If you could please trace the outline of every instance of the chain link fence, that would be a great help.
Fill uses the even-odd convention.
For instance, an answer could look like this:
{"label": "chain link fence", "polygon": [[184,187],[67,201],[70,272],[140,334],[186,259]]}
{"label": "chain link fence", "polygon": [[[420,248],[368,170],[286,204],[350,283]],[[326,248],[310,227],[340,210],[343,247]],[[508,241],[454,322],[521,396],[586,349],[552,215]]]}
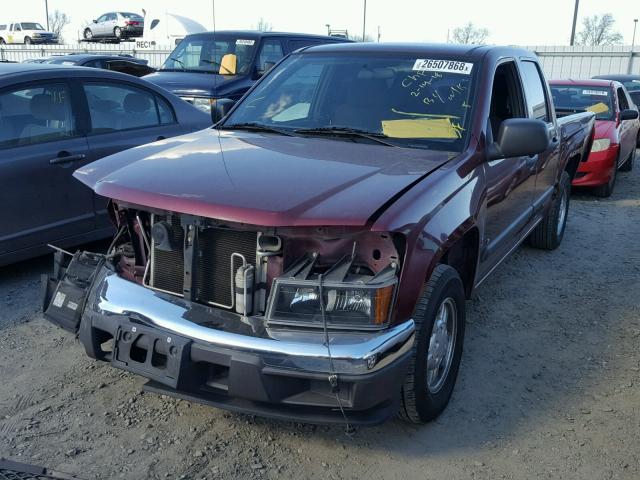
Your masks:
{"label": "chain link fence", "polygon": [[[549,79],[578,78],[589,78],[595,75],[604,74],[622,74],[631,73],[640,75],[640,46],[632,51],[630,46],[588,47],[546,46],[530,46],[525,48],[533,51],[539,56],[544,73]],[[119,44],[82,43],[75,45],[0,45],[0,60],[7,60],[20,62],[28,59],[56,55],[66,55],[72,53],[127,54],[139,58],[148,60],[149,65],[155,68],[159,68],[174,48],[170,46],[155,46],[151,49],[144,49],[136,48],[136,42],[126,42]]]}

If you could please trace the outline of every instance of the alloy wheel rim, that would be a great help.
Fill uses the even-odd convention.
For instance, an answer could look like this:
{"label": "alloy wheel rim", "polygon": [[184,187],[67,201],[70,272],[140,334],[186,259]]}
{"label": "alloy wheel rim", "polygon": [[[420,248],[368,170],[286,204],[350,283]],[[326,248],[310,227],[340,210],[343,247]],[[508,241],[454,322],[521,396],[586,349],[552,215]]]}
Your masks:
{"label": "alloy wheel rim", "polygon": [[560,200],[560,209],[558,217],[557,231],[557,235],[560,236],[564,228],[567,212],[567,191],[563,190]]}
{"label": "alloy wheel rim", "polygon": [[451,297],[447,297],[442,302],[439,307],[434,321],[427,354],[427,387],[430,393],[435,394],[439,392],[443,386],[448,376],[452,363],[455,346],[455,342],[457,326],[457,310],[455,302]]}

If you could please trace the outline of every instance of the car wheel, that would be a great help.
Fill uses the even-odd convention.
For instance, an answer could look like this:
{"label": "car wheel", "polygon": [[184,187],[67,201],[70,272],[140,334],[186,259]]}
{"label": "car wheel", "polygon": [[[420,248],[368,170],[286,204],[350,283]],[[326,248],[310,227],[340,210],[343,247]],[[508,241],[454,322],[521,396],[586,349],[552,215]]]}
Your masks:
{"label": "car wheel", "polygon": [[416,335],[412,351],[413,357],[401,391],[401,403],[399,415],[402,419],[414,423],[426,423],[436,418],[446,407],[452,394],[457,377],[463,346],[465,322],[465,298],[463,284],[456,270],[446,264],[437,265],[426,286],[415,310],[414,319],[416,326]]}
{"label": "car wheel", "polygon": [[546,215],[533,231],[528,238],[529,245],[535,248],[550,250],[556,249],[561,243],[565,232],[567,219],[569,210],[571,187],[571,179],[567,171],[563,171],[559,183],[558,190]]}
{"label": "car wheel", "polygon": [[32,42],[31,38],[27,36],[27,37],[24,38],[24,44],[27,45],[31,45],[32,43]]}
{"label": "car wheel", "polygon": [[624,164],[620,166],[619,170],[625,172],[627,172],[632,171],[635,160],[636,154],[636,150],[635,147],[627,160]]}
{"label": "car wheel", "polygon": [[122,31],[120,27],[115,27],[114,30],[114,36],[116,39],[120,39],[122,36]]}
{"label": "car wheel", "polygon": [[603,198],[610,197],[613,192],[616,183],[618,167],[616,165],[613,169],[611,176],[608,183],[599,186],[594,189],[593,193],[597,196]]}
{"label": "car wheel", "polygon": [[90,28],[86,28],[83,33],[84,39],[89,40],[93,39],[93,34]]}
{"label": "car wheel", "polygon": [[2,38],[0,38],[0,45],[2,45],[6,44],[5,40]]}

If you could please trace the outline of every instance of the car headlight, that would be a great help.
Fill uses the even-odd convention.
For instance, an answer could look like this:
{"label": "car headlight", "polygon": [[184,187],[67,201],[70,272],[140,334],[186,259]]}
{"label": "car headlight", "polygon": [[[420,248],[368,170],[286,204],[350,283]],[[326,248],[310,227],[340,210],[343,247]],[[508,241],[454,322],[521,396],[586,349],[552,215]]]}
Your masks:
{"label": "car headlight", "polygon": [[213,105],[215,104],[216,100],[215,98],[199,97],[195,97],[193,100],[193,105],[197,108],[205,112],[210,114],[212,110]]}
{"label": "car headlight", "polygon": [[378,275],[337,282],[323,280],[321,285],[319,276],[306,280],[298,280],[285,275],[275,279],[270,296],[267,317],[269,323],[315,327],[323,327],[323,308],[328,327],[337,328],[372,329],[385,327],[388,323],[397,283],[396,268],[393,264]]}
{"label": "car headlight", "polygon": [[608,139],[598,139],[593,142],[591,152],[598,152],[606,150],[610,147],[610,140]]}

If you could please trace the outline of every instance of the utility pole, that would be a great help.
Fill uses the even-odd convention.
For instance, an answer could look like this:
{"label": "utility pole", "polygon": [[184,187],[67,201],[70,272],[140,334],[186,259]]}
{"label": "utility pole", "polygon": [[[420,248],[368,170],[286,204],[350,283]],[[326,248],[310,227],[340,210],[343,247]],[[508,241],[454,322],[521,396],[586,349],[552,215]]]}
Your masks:
{"label": "utility pole", "polygon": [[575,40],[576,25],[577,21],[579,5],[579,0],[575,0],[574,14],[573,17],[572,28],[570,40],[570,46],[574,46]]}
{"label": "utility pole", "polygon": [[331,34],[330,24],[326,24],[327,30],[327,36],[330,36]]}
{"label": "utility pole", "polygon": [[50,31],[49,18],[48,1],[49,0],[45,0],[45,7],[46,17],[47,31]]}
{"label": "utility pole", "polygon": [[628,63],[628,69],[627,74],[631,74],[632,73],[632,69],[634,53],[635,42],[636,30],[638,21],[637,17],[635,20],[634,18],[634,27],[631,45],[629,62]]}
{"label": "utility pole", "polygon": [[366,12],[367,0],[364,0],[364,4],[363,21],[363,30],[362,39],[363,43],[365,41],[366,23]]}
{"label": "utility pole", "polygon": [[378,26],[377,31],[378,32],[377,35],[377,41],[379,44],[381,36],[381,31],[380,26]]}

